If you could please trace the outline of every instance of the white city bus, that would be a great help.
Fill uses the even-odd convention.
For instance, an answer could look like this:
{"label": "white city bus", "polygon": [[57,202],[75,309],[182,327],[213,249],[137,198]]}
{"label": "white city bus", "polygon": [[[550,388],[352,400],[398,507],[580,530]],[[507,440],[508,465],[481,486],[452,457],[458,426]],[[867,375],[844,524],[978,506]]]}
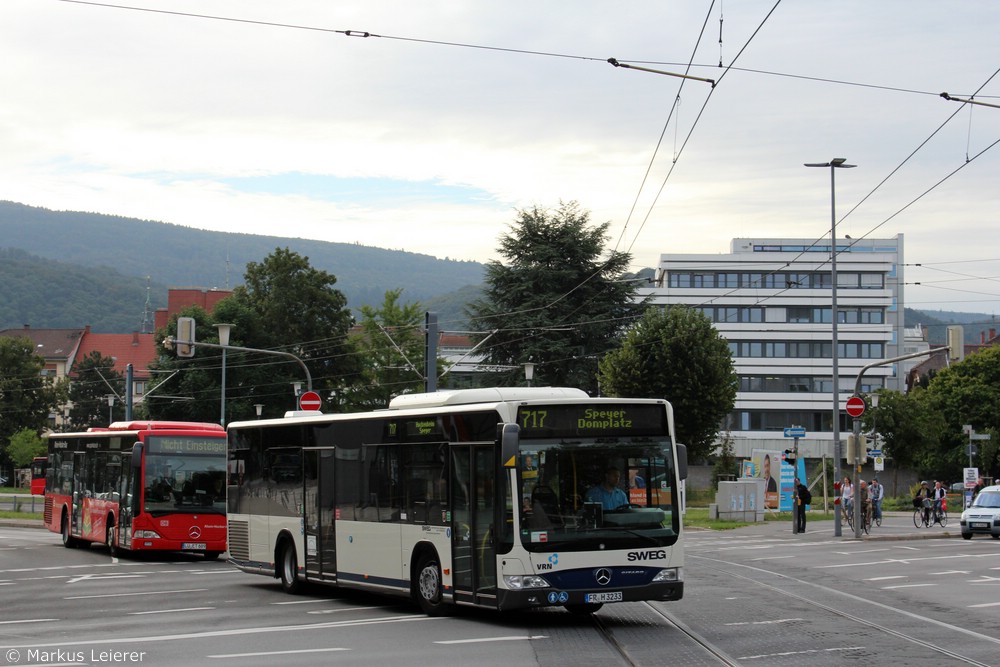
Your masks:
{"label": "white city bus", "polygon": [[292,593],[308,581],[413,597],[428,615],[442,614],[454,603],[502,610],[560,605],[575,613],[591,613],[610,601],[679,600],[683,595],[683,552],[680,485],[687,472],[686,448],[676,443],[671,405],[664,400],[593,398],[577,389],[537,387],[474,389],[399,396],[386,410],[351,414],[290,413],[285,418],[231,423],[228,428],[228,544],[231,561],[242,570],[276,577]]}

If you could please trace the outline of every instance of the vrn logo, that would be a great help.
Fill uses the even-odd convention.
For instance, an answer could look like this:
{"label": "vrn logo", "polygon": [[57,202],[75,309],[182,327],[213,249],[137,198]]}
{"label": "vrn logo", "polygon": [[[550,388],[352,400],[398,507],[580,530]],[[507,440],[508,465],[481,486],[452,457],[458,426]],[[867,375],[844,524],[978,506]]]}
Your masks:
{"label": "vrn logo", "polygon": [[558,564],[558,553],[554,553],[547,558],[548,562],[536,564],[536,569],[540,571],[548,570],[552,570],[554,565]]}
{"label": "vrn logo", "polygon": [[663,550],[656,551],[630,552],[627,555],[627,560],[631,562],[649,560],[663,560],[667,558],[667,553]]}

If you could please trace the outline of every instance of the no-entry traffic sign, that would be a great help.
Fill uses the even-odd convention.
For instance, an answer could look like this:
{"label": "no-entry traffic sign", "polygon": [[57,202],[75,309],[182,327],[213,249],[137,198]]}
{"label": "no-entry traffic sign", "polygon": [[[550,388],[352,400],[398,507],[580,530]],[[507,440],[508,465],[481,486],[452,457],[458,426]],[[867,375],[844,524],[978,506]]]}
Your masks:
{"label": "no-entry traffic sign", "polygon": [[321,406],[321,397],[316,391],[306,391],[299,396],[299,408],[302,410],[320,410]]}
{"label": "no-entry traffic sign", "polygon": [[865,411],[866,406],[864,400],[858,396],[852,396],[847,400],[846,407],[846,411],[849,416],[856,418],[861,416]]}

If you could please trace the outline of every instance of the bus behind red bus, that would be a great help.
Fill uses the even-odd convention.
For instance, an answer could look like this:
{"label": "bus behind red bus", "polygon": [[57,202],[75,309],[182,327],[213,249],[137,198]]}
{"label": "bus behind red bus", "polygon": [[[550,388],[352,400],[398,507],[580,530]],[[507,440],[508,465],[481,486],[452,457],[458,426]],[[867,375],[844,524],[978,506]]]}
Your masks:
{"label": "bus behind red bus", "polygon": [[61,534],[64,547],[88,546],[93,542],[106,544],[111,551],[178,551],[199,553],[212,560],[226,551],[226,432],[220,425],[207,423],[135,421],[113,423],[109,428],[92,428],[85,432],[47,434],[49,470],[45,487],[44,522],[49,530]]}
{"label": "bus behind red bus", "polygon": [[34,457],[31,464],[31,476],[30,491],[32,495],[44,495],[45,491],[47,464],[47,457]]}

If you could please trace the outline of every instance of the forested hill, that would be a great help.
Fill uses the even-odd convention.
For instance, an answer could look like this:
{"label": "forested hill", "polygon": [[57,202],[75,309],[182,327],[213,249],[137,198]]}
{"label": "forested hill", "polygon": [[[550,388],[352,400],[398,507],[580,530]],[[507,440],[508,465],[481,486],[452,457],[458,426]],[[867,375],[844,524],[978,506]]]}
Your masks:
{"label": "forested hill", "polygon": [[[94,295],[121,303],[114,304],[128,321],[141,321],[147,275],[152,283],[152,308],[166,307],[166,287],[229,288],[242,283],[246,262],[258,262],[281,246],[308,257],[312,266],[337,276],[336,287],[346,295],[351,308],[381,304],[386,290],[402,288],[404,302],[423,302],[469,285],[480,285],[485,271],[482,264],[434,258],[427,255],[357,245],[278,237],[203,231],[172,224],[91,213],[53,211],[0,200],[0,248],[25,250],[21,255],[4,253],[0,265],[5,287],[0,293],[0,329],[19,326],[82,326],[90,322],[96,331],[132,331],[136,325],[108,324],[93,300]],[[76,273],[88,269],[100,270],[87,279]],[[82,281],[81,293],[73,288]],[[61,313],[51,313],[57,303]],[[82,308],[84,316],[72,311]]]}

